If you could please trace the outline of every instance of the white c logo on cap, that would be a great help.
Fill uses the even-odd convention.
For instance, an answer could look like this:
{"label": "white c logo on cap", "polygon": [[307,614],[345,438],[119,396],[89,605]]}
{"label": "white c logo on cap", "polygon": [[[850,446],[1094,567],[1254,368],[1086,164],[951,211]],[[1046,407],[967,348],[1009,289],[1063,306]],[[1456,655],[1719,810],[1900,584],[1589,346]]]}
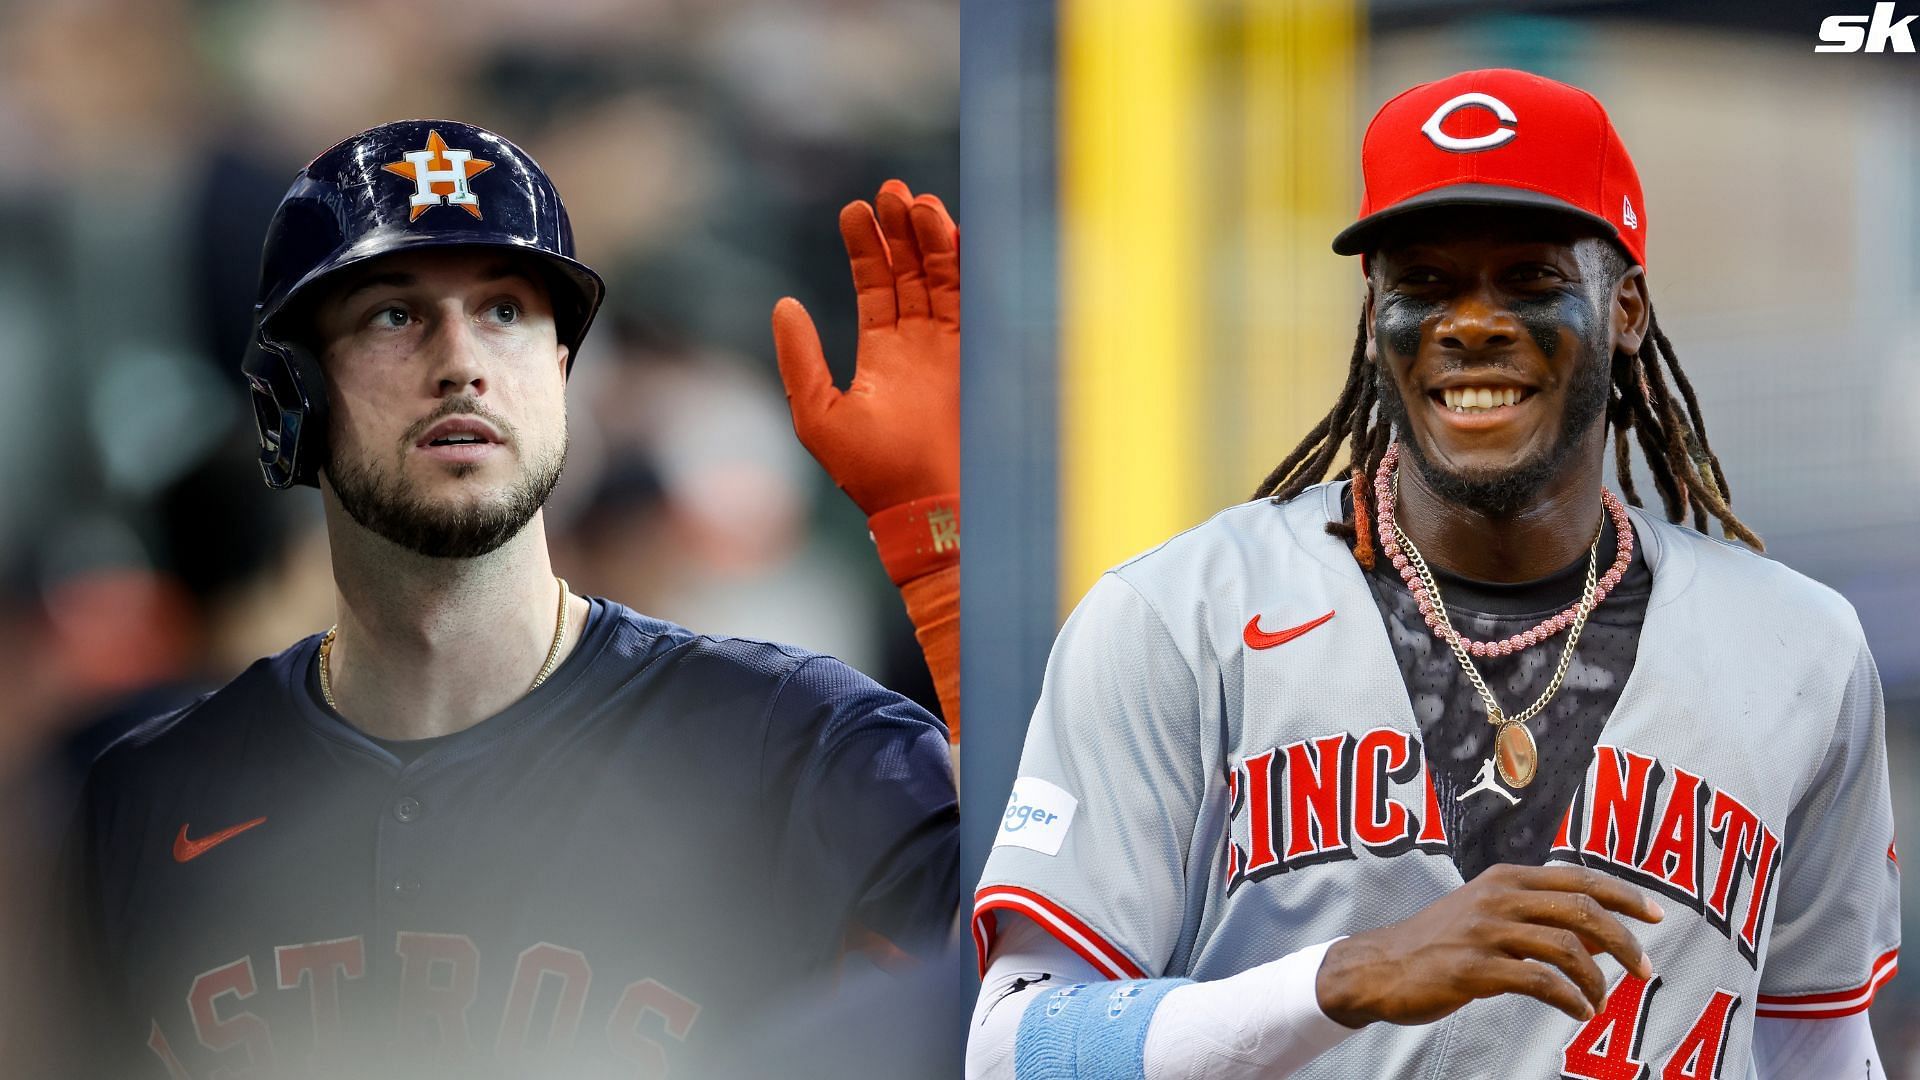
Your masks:
{"label": "white c logo on cap", "polygon": [[[1480,92],[1470,92],[1455,97],[1442,104],[1421,127],[1421,131],[1438,147],[1451,152],[1474,152],[1502,145],[1515,137],[1517,118],[1512,109],[1499,99]],[[1442,122],[1455,111],[1472,106],[1488,108],[1505,125],[1487,134],[1470,138],[1458,138],[1445,134],[1441,129]]]}

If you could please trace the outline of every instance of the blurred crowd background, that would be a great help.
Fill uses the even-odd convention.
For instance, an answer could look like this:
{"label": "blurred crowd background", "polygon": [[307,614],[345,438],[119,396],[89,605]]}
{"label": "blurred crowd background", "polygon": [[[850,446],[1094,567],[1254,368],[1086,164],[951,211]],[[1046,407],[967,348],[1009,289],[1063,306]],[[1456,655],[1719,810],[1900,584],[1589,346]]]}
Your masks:
{"label": "blurred crowd background", "polygon": [[570,210],[582,258],[607,278],[610,294],[572,375],[569,468],[547,511],[557,568],[575,588],[707,631],[773,638],[832,653],[938,709],[907,620],[871,549],[863,519],[795,441],[774,365],[767,319],[775,299],[791,293],[810,305],[843,385],[853,362],[853,292],[835,221],[839,207],[893,177],[951,198],[957,186],[958,0],[466,0],[387,4],[361,0],[68,0],[0,4],[0,690],[0,809],[10,822],[8,866],[0,883],[0,964],[10,969],[78,778],[94,751],[136,719],[183,702],[333,621],[333,594],[316,491],[265,489],[239,363],[248,339],[260,244],[272,210],[302,164],[353,132],[396,118],[451,117],[486,126],[520,144],[550,171]]}
{"label": "blurred crowd background", "polygon": [[[1518,66],[1590,89],[1607,107],[1645,182],[1650,295],[1700,398],[1739,513],[1767,542],[1769,555],[1841,591],[1860,613],[1885,686],[1895,808],[1902,839],[1920,830],[1920,423],[1920,66],[1912,54],[1815,54],[1822,18],[1874,8],[1809,0],[1369,0],[1063,0],[1053,5],[975,0],[963,39],[963,215],[970,241],[965,403],[968,581],[995,581],[992,594],[968,588],[963,618],[968,741],[962,802],[1004,801],[1053,632],[1101,570],[1243,499],[1333,402],[1346,369],[1364,290],[1358,265],[1327,247],[1360,205],[1358,146],[1369,116],[1399,90],[1467,68]],[[1872,1011],[1881,1053],[1893,1077],[1920,1076],[1920,978],[1910,971],[1882,990]],[[976,878],[994,823],[969,813],[966,852]],[[1920,884],[1904,890],[1906,940],[1920,940]],[[998,538],[993,521],[1027,522],[1017,543]]]}

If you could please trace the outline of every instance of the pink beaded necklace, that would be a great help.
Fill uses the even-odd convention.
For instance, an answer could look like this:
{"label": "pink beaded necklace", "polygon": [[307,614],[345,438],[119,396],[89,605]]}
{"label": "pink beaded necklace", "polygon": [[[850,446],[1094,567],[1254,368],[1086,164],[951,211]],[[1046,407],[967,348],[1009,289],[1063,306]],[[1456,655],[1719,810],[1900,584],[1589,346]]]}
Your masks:
{"label": "pink beaded necklace", "polygon": [[[1390,444],[1373,481],[1382,547],[1417,602],[1421,614],[1435,635],[1451,645],[1457,637],[1466,650],[1475,657],[1507,656],[1547,640],[1573,624],[1580,606],[1579,601],[1534,627],[1498,641],[1483,641],[1464,638],[1438,614],[1432,597],[1396,539],[1393,478],[1399,455],[1399,443]],[[1616,560],[1598,583],[1593,602],[1596,606],[1624,576],[1631,560],[1634,533],[1624,507],[1609,489],[1602,487],[1602,502],[1616,528]]]}

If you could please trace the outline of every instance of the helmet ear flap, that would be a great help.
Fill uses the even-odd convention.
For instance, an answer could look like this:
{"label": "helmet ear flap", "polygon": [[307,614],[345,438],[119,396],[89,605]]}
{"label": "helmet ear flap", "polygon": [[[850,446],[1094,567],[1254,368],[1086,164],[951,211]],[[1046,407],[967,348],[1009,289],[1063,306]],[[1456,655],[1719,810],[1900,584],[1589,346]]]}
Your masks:
{"label": "helmet ear flap", "polygon": [[317,356],[299,344],[267,339],[249,350],[241,366],[248,381],[260,444],[260,463],[265,481],[272,489],[284,489],[300,484],[318,487],[318,473],[327,458],[328,406],[324,376]]}

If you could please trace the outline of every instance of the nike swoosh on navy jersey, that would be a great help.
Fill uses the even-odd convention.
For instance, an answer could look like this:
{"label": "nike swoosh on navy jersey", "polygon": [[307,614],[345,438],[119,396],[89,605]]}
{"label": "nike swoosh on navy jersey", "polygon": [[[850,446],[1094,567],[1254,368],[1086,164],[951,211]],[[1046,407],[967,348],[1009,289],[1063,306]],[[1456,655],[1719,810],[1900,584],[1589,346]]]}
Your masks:
{"label": "nike swoosh on navy jersey", "polygon": [[188,836],[188,824],[183,824],[173,844],[173,856],[176,862],[184,863],[198,857],[214,847],[266,821],[264,816],[216,832],[196,840],[190,840]]}

